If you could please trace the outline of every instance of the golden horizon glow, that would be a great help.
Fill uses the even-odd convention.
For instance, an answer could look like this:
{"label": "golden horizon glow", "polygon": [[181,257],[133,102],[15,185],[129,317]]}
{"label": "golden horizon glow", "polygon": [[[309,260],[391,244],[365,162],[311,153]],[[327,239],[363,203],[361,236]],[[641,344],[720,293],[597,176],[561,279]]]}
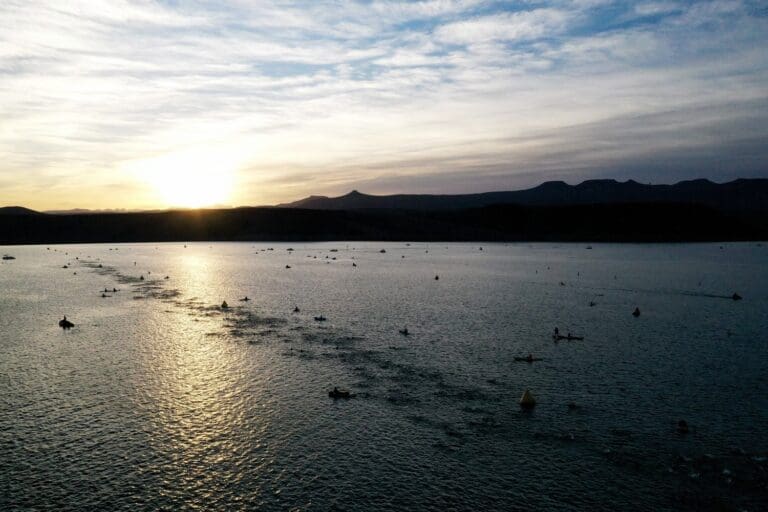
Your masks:
{"label": "golden horizon glow", "polygon": [[227,204],[231,201],[235,183],[236,164],[232,158],[221,152],[210,150],[193,150],[181,152],[171,153],[161,156],[130,161],[124,166],[135,175],[136,179],[149,187],[165,207],[200,208]]}

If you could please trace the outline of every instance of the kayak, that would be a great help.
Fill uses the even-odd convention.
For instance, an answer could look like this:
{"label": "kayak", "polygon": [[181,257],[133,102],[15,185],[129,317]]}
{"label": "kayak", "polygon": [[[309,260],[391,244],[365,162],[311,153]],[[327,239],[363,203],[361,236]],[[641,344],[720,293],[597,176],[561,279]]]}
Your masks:
{"label": "kayak", "polygon": [[571,336],[557,335],[553,335],[553,338],[555,341],[564,340],[572,341],[577,340],[582,340],[585,338],[582,336]]}

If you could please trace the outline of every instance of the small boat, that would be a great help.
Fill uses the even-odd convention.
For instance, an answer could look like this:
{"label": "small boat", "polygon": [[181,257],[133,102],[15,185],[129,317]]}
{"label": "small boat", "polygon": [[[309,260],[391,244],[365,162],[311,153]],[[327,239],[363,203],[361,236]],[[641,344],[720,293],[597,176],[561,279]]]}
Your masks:
{"label": "small boat", "polygon": [[299,307],[297,306],[295,306],[293,310],[294,313],[299,313],[300,311]]}
{"label": "small boat", "polygon": [[343,398],[351,398],[355,395],[351,394],[348,390],[339,389],[335,387],[333,390],[329,391],[328,395],[329,395],[330,398],[338,399]]}
{"label": "small boat", "polygon": [[3,260],[14,260],[17,259],[13,256],[7,254],[2,257]]}
{"label": "small boat", "polygon": [[386,250],[385,249],[381,249],[379,252],[383,254],[384,253],[386,253]]}
{"label": "small boat", "polygon": [[679,420],[677,426],[677,432],[681,434],[685,434],[689,433],[689,427],[686,421],[684,420]]}
{"label": "small boat", "polygon": [[357,267],[356,263],[354,261],[352,264],[353,267]]}
{"label": "small boat", "polygon": [[409,335],[409,331],[408,331],[407,327],[400,330],[399,329],[399,333],[405,336],[407,336]]}
{"label": "small boat", "polygon": [[245,296],[244,298],[240,299],[240,301],[246,301],[244,302],[250,301],[249,297]]}
{"label": "small boat", "polygon": [[325,321],[328,319],[322,315],[319,316],[315,316],[314,319],[314,320],[320,322]]}
{"label": "small boat", "polygon": [[58,325],[63,329],[69,329],[75,326],[74,325],[73,323],[67,320],[66,316],[65,315],[63,319],[59,321]]}
{"label": "small boat", "polygon": [[228,309],[229,307],[227,302],[225,301],[223,301],[221,305],[221,309]]}
{"label": "small boat", "polygon": [[439,275],[436,275],[434,279],[437,280],[439,280]]}
{"label": "small boat", "polygon": [[522,395],[519,403],[521,408],[526,409],[532,409],[537,404],[535,399],[527,388]]}
{"label": "small boat", "polygon": [[742,298],[738,293],[734,293],[731,298],[735,301],[742,300]]}
{"label": "small boat", "polygon": [[556,334],[552,336],[555,341],[565,340],[568,341],[580,341],[584,339],[584,337],[583,336],[565,335]]}
{"label": "small boat", "polygon": [[640,316],[640,311],[638,307],[636,307],[632,314],[636,318]]}
{"label": "small boat", "polygon": [[541,359],[543,358],[536,358],[529,355],[530,356],[521,357],[517,356],[513,359],[517,362],[526,362],[530,363],[543,360]]}
{"label": "small boat", "polygon": [[292,267],[290,265],[286,265],[285,267],[286,269],[290,269]]}

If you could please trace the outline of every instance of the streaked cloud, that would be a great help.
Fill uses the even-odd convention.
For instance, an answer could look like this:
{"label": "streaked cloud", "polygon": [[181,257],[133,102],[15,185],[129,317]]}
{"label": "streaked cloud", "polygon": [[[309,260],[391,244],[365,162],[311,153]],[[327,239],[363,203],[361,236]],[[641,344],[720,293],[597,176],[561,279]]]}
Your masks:
{"label": "streaked cloud", "polygon": [[[37,208],[164,206],[145,172],[184,176],[178,162],[198,161],[236,181],[231,204],[275,203],[313,193],[341,193],[355,187],[370,192],[433,192],[516,188],[549,179],[579,180],[597,176],[633,177],[639,180],[669,181],[700,176],[715,179],[767,175],[768,152],[753,141],[768,140],[768,12],[758,1],[665,1],[636,3],[599,0],[501,2],[472,0],[386,1],[207,2],[6,0],[0,4],[0,189],[0,204],[20,203]],[[121,186],[131,195],[114,195]],[[207,172],[197,164],[193,174]]]}

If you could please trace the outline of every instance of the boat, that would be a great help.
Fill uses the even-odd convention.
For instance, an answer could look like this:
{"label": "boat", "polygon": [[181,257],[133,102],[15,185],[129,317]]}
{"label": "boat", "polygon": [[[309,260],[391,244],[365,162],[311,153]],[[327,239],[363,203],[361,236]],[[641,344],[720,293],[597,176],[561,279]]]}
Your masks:
{"label": "boat", "polygon": [[314,320],[320,322],[325,321],[328,319],[322,315],[319,316],[315,316],[314,319]]}
{"label": "boat", "polygon": [[328,393],[328,394],[330,398],[338,399],[343,398],[351,398],[355,395],[351,394],[348,390],[345,390],[341,389],[335,388]]}
{"label": "boat", "polygon": [[74,325],[73,323],[67,320],[66,315],[62,320],[60,320],[58,325],[63,329],[69,329],[75,326]]}
{"label": "boat", "polygon": [[522,357],[517,356],[513,358],[515,359],[514,360],[518,362],[527,362],[531,363],[532,362],[540,361],[543,359],[541,358],[537,358],[528,356]]}
{"label": "boat", "polygon": [[245,302],[252,300],[246,296],[243,298],[239,300],[242,301],[247,301]]}
{"label": "boat", "polygon": [[636,307],[632,314],[636,318],[640,316],[640,311],[638,307]]}
{"label": "boat", "polygon": [[17,259],[13,256],[6,254],[4,256],[3,254],[2,260],[14,260]]}
{"label": "boat", "polygon": [[584,339],[584,336],[564,335],[555,334],[554,336],[553,334],[553,340],[558,341],[564,340],[569,341],[580,341]]}
{"label": "boat", "polygon": [[400,330],[399,329],[399,333],[405,336],[407,336],[409,335],[409,331],[408,331],[407,327]]}
{"label": "boat", "polygon": [[738,293],[734,293],[731,298],[735,301],[742,300],[742,298]]}
{"label": "boat", "polygon": [[221,305],[221,309],[228,309],[229,307],[227,302],[225,301],[223,301]]}
{"label": "boat", "polygon": [[293,310],[294,313],[296,313],[300,312],[300,310],[298,306],[295,306]]}

